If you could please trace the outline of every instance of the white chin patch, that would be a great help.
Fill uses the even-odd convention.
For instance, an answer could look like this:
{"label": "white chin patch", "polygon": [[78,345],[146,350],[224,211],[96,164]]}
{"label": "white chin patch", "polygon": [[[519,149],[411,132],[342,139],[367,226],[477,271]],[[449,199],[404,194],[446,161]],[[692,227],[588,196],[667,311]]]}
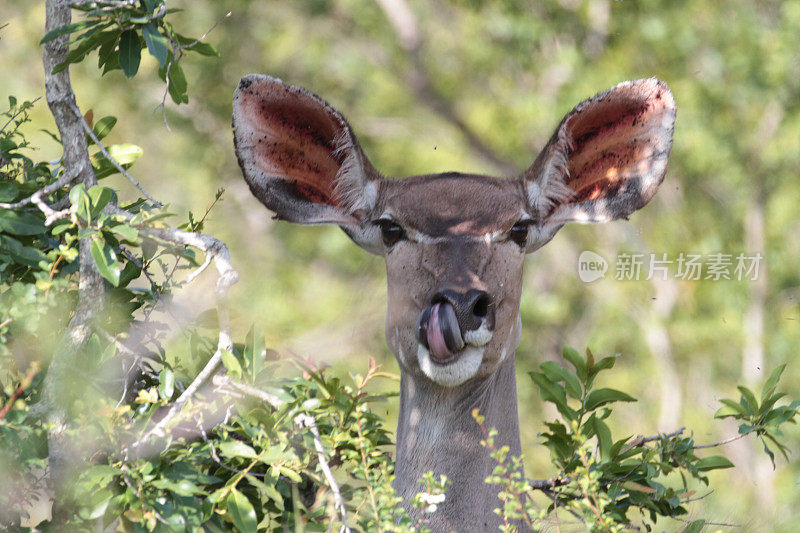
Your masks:
{"label": "white chin patch", "polygon": [[432,361],[429,351],[421,345],[418,345],[417,357],[419,366],[423,373],[431,380],[440,385],[447,387],[453,387],[461,384],[475,376],[483,359],[484,349],[470,346],[466,347],[456,361],[448,364],[442,365],[437,364]]}
{"label": "white chin patch", "polygon": [[490,341],[493,335],[493,331],[489,329],[485,321],[484,321],[478,329],[465,332],[463,336],[464,341],[468,344],[478,346],[484,346]]}

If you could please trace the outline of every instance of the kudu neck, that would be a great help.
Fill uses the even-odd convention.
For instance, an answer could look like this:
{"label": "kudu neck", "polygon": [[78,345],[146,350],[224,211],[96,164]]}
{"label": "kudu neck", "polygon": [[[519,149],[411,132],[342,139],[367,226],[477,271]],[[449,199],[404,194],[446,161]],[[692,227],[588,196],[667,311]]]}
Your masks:
{"label": "kudu neck", "polygon": [[[497,372],[488,377],[475,379],[454,388],[441,387],[422,377],[403,372],[401,378],[400,409],[397,434],[396,489],[406,502],[423,489],[417,480],[428,471],[433,471],[437,478],[444,473],[450,481],[445,502],[429,519],[433,531],[474,531],[497,530],[498,517],[492,511],[502,503],[497,497],[498,488],[483,482],[497,464],[480,442],[486,436],[471,414],[476,407],[485,418],[484,427],[497,429],[496,447],[508,446],[512,455],[520,455],[520,445],[515,378],[515,359],[512,353],[501,365]],[[408,509],[413,518],[419,517],[414,509]]]}

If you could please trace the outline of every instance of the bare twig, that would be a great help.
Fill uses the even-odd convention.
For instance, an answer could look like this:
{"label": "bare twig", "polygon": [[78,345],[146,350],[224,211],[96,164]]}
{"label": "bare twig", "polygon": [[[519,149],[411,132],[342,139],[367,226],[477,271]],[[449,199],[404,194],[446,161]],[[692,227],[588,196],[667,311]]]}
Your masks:
{"label": "bare twig", "polygon": [[237,392],[247,396],[251,396],[259,399],[270,405],[274,409],[279,409],[284,403],[276,396],[260,389],[232,380],[228,375],[218,375],[213,378],[213,383],[218,390],[227,394],[231,394],[231,392]]}
{"label": "bare twig", "polygon": [[[743,527],[739,524],[729,523],[706,521],[704,521],[704,526],[716,526],[734,528]],[[670,516],[670,518],[688,525],[693,521],[674,516]]]}
{"label": "bare twig", "polygon": [[656,441],[665,438],[670,439],[681,435],[685,431],[685,427],[681,427],[681,428],[671,433],[665,434],[659,434],[651,436],[645,437],[640,435],[636,437],[624,447],[620,452],[623,453],[637,446],[650,442]]}
{"label": "bare twig", "polygon": [[[34,378],[41,369],[41,365],[37,362],[33,362],[30,366],[29,370],[16,389],[9,398],[5,405],[0,410],[0,422],[10,410],[15,402],[30,385]],[[11,321],[9,320],[0,325],[0,326],[5,325],[6,322]]]}
{"label": "bare twig", "polygon": [[80,113],[79,109],[75,106],[74,110],[80,118],[83,128],[97,146],[106,159],[125,177],[151,202],[158,207],[163,207],[163,204],[150,195],[133,176],[129,174],[115,158],[109,154],[85,119]]}
{"label": "bare twig", "polygon": [[303,413],[295,417],[294,421],[297,427],[301,428],[306,427],[311,431],[320,466],[327,481],[334,498],[334,505],[340,514],[342,525],[340,529],[340,533],[350,533],[350,529],[347,525],[347,511],[337,483],[329,466],[325,453],[325,449],[321,442],[321,437],[314,418],[307,414]]}
{"label": "bare twig", "polygon": [[[585,520],[576,512],[568,508],[563,506],[559,507],[559,501],[556,493],[549,489],[540,489],[544,494],[554,502],[554,509],[556,510],[559,508],[566,510],[569,513],[582,522]],[[558,516],[556,512],[556,518],[558,521]]]}
{"label": "bare twig", "polygon": [[737,435],[723,440],[718,442],[709,444],[701,445],[697,445],[693,446],[693,449],[699,449],[710,448],[719,446],[727,444],[738,440],[753,433],[753,431],[748,431],[748,432]]}
{"label": "bare twig", "polygon": [[572,478],[568,477],[555,477],[550,479],[540,480],[529,480],[530,485],[533,490],[537,490],[544,491],[566,485],[572,482]]}
{"label": "bare twig", "polygon": [[67,169],[61,177],[55,182],[40,189],[30,196],[24,199],[14,203],[0,203],[0,208],[9,209],[16,209],[32,203],[38,206],[38,202],[42,197],[47,196],[59,189],[70,184],[83,173],[84,165],[80,162],[76,165]]}

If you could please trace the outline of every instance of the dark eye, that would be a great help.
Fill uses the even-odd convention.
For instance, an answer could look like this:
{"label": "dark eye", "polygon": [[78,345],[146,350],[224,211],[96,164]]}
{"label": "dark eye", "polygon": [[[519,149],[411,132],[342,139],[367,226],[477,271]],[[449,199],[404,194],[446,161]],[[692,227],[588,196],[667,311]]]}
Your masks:
{"label": "dark eye", "polygon": [[509,232],[509,238],[521,247],[526,247],[529,229],[531,222],[527,220],[524,221],[519,221],[513,226]]}
{"label": "dark eye", "polygon": [[381,219],[375,222],[380,228],[383,242],[385,246],[390,247],[392,246],[404,237],[404,231],[402,227],[393,221],[388,219]]}

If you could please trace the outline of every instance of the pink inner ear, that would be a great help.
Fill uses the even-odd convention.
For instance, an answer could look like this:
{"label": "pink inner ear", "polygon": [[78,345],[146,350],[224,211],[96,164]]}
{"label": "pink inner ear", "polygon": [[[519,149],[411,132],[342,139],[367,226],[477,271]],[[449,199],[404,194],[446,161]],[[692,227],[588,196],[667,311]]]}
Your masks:
{"label": "pink inner ear", "polygon": [[[658,151],[668,149],[671,129],[665,129],[665,115],[674,112],[674,103],[668,91],[654,80],[646,80],[644,88],[639,84],[614,89],[587,102],[574,111],[564,124],[573,147],[568,158],[569,177],[566,183],[575,193],[570,197],[570,202],[579,202],[614,195],[628,178],[637,177],[647,178],[655,162]],[[660,176],[651,183],[641,183],[652,188],[654,193],[659,181]]]}
{"label": "pink inner ear", "polygon": [[334,190],[334,183],[341,164],[334,156],[338,126],[319,106],[311,107],[299,98],[290,101],[291,93],[284,99],[271,94],[269,99],[263,98],[261,93],[246,93],[242,95],[242,115],[252,136],[253,158],[257,167],[265,173],[276,177],[289,176],[286,180],[295,186],[301,196],[310,201],[335,206],[339,206],[339,200]]}

